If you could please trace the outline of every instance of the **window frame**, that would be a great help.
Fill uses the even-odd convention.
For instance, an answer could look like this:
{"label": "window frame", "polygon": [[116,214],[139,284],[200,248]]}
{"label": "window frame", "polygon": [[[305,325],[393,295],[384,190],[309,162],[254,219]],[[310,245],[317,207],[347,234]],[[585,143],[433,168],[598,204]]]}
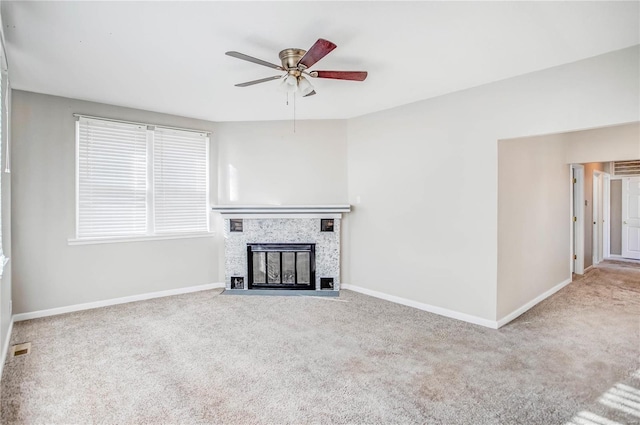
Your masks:
{"label": "window frame", "polygon": [[[210,131],[173,127],[154,124],[128,121],[78,114],[72,114],[75,118],[75,230],[74,237],[68,239],[68,245],[77,245],[164,240],[211,237],[213,236],[211,217],[211,197],[210,188],[211,162]],[[93,236],[79,237],[80,207],[80,120],[85,119],[144,126],[146,127],[146,144],[147,148],[146,163],[147,184],[146,197],[146,223],[147,233],[143,235]],[[155,183],[153,178],[155,133],[156,128],[203,134],[205,138],[205,164],[206,201],[205,210],[207,231],[187,232],[155,233],[154,213],[155,203]]]}

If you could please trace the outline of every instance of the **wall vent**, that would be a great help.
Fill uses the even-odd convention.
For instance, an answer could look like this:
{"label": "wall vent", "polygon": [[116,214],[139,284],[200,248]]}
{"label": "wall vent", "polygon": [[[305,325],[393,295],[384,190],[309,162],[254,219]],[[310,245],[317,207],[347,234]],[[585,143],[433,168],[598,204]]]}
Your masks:
{"label": "wall vent", "polygon": [[628,161],[614,161],[614,175],[621,176],[636,176],[640,175],[640,160],[632,160]]}

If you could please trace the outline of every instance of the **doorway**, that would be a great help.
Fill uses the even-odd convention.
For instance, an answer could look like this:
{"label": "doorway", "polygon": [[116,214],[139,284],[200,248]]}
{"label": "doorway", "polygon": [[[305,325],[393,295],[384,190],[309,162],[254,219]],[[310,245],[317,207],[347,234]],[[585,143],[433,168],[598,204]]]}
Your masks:
{"label": "doorway", "polygon": [[571,244],[572,246],[571,267],[572,273],[583,274],[607,258],[611,256],[610,185],[611,177],[609,173],[610,164],[605,163],[571,164],[571,175],[572,183],[571,188],[572,226]]}

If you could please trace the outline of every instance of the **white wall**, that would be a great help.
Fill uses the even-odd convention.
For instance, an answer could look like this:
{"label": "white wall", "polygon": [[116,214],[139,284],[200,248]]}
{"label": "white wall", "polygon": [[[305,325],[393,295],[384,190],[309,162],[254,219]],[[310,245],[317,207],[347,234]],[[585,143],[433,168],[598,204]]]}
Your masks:
{"label": "white wall", "polygon": [[350,284],[490,320],[497,320],[498,255],[498,140],[502,139],[554,133],[637,121],[640,113],[639,50],[636,46],[605,55],[353,119],[348,122],[348,170],[349,200],[355,207],[349,218],[351,232],[350,267]]}
{"label": "white wall", "polygon": [[217,123],[214,137],[218,143],[219,203],[224,204],[285,204],[294,205],[347,203],[346,120],[297,121],[295,134],[292,121],[238,122]]}

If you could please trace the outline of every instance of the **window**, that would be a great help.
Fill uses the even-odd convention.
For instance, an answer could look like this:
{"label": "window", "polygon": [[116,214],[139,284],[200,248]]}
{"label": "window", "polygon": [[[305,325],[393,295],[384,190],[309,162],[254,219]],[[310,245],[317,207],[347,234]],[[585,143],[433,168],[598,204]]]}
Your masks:
{"label": "window", "polygon": [[80,116],[77,122],[77,229],[76,235],[78,239],[99,239],[177,235],[209,232],[208,207],[209,171],[209,139],[207,133],[158,127],[99,119]]}
{"label": "window", "polygon": [[208,145],[205,134],[158,128],[155,132],[153,154],[154,208],[155,233],[170,233],[208,231],[208,214],[207,210],[208,190]]}

